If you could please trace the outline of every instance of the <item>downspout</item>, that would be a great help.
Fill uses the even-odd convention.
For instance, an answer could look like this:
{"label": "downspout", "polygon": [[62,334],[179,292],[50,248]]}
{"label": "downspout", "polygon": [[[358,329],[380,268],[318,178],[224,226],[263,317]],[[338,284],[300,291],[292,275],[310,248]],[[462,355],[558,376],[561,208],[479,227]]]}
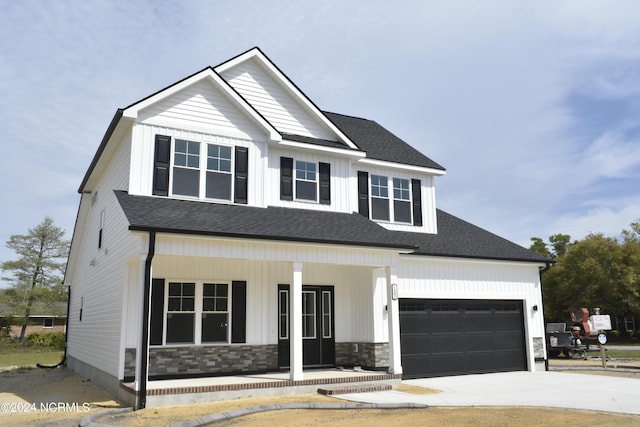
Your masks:
{"label": "downspout", "polygon": [[69,325],[70,308],[71,294],[71,286],[68,286],[68,293],[66,313],[65,338],[64,352],[61,361],[54,365],[43,365],[38,363],[36,364],[38,368],[42,368],[51,369],[60,367],[65,365],[67,356],[68,337]]}
{"label": "downspout", "polygon": [[137,397],[136,410],[143,409],[146,407],[147,384],[148,374],[149,329],[149,320],[151,281],[151,270],[152,262],[155,252],[155,245],[156,231],[149,231],[149,247],[147,257],[145,262],[144,281],[144,288],[142,312],[142,329],[140,346],[141,350],[141,356],[140,360],[141,365],[139,382],[140,386]]}
{"label": "downspout", "polygon": [[[543,297],[542,292],[542,277],[543,273],[547,272],[555,263],[555,261],[551,260],[553,261],[547,261],[545,267],[540,269],[539,272],[539,277],[541,290],[541,294]],[[549,362],[548,357],[545,357],[545,371],[549,371]],[[545,342],[546,340],[546,329],[545,331]],[[546,346],[546,341],[545,343],[545,348]]]}

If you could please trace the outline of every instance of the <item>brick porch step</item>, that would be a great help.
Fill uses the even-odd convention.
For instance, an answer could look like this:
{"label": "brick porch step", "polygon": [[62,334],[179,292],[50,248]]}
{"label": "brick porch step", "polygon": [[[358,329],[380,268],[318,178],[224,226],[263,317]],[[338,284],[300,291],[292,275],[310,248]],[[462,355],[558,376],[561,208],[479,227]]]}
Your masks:
{"label": "brick porch step", "polygon": [[382,391],[387,391],[392,389],[392,386],[388,384],[356,384],[354,385],[343,386],[335,387],[328,387],[318,388],[318,393],[325,395],[334,395],[341,394],[360,393]]}

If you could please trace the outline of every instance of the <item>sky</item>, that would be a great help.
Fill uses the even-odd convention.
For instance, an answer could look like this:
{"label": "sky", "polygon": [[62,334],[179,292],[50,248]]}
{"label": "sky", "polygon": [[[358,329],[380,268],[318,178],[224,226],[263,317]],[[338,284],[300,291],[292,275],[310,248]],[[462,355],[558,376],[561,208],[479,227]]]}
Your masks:
{"label": "sky", "polygon": [[[0,242],[6,242],[12,234],[23,234],[49,216],[72,236],[79,201],[78,186],[117,108],[127,106],[210,65],[215,66],[257,45],[320,109],[374,120],[448,169],[445,176],[436,178],[437,207],[528,248],[532,236],[544,238],[560,232],[579,240],[596,231],[614,237],[640,216],[640,2],[632,1],[387,1],[368,0],[308,1],[146,1],[90,0],[24,1],[0,0]],[[0,262],[16,259],[15,253],[1,245]]]}

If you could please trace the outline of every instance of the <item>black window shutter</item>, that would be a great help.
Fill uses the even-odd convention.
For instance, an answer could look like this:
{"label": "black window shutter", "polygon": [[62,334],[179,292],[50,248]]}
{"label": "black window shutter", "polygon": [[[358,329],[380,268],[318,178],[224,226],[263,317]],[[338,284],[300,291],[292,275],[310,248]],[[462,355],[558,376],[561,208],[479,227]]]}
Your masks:
{"label": "black window shutter", "polygon": [[417,179],[411,179],[412,191],[412,199],[413,221],[414,226],[422,226],[422,218],[421,195],[421,180]]}
{"label": "black window shutter", "polygon": [[247,204],[248,176],[248,147],[237,147],[235,149],[235,168],[234,203]]}
{"label": "black window shutter", "polygon": [[280,200],[293,200],[293,158],[281,157],[280,160]]}
{"label": "black window shutter", "polygon": [[246,281],[232,281],[232,303],[231,312],[232,320],[231,343],[246,343]]}
{"label": "black window shutter", "polygon": [[358,212],[362,215],[368,218],[369,216],[369,207],[368,184],[368,172],[358,171]]}
{"label": "black window shutter", "polygon": [[152,282],[150,311],[150,330],[149,337],[150,345],[162,345],[164,317],[164,291],[165,279],[153,279]]}
{"label": "black window shutter", "polygon": [[331,198],[330,175],[331,177],[330,168],[330,164],[319,162],[319,200],[321,204],[331,204]]}
{"label": "black window shutter", "polygon": [[153,195],[166,196],[168,195],[169,180],[169,171],[170,155],[171,139],[169,136],[159,135],[155,135],[155,152],[154,165],[153,188]]}

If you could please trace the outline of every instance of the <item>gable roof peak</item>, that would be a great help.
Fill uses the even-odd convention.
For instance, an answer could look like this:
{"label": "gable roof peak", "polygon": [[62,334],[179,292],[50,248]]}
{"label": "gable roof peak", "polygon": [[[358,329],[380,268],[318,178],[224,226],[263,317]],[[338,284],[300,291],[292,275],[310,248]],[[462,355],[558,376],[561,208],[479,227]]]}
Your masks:
{"label": "gable roof peak", "polygon": [[343,143],[348,147],[352,149],[358,149],[357,145],[337,126],[328,118],[324,114],[320,108],[269,58],[259,47],[255,47],[235,57],[218,65],[214,69],[219,75],[224,76],[225,72],[241,64],[251,61],[257,62],[259,66],[265,70],[268,75],[283,86],[293,98],[321,123],[327,128]]}

